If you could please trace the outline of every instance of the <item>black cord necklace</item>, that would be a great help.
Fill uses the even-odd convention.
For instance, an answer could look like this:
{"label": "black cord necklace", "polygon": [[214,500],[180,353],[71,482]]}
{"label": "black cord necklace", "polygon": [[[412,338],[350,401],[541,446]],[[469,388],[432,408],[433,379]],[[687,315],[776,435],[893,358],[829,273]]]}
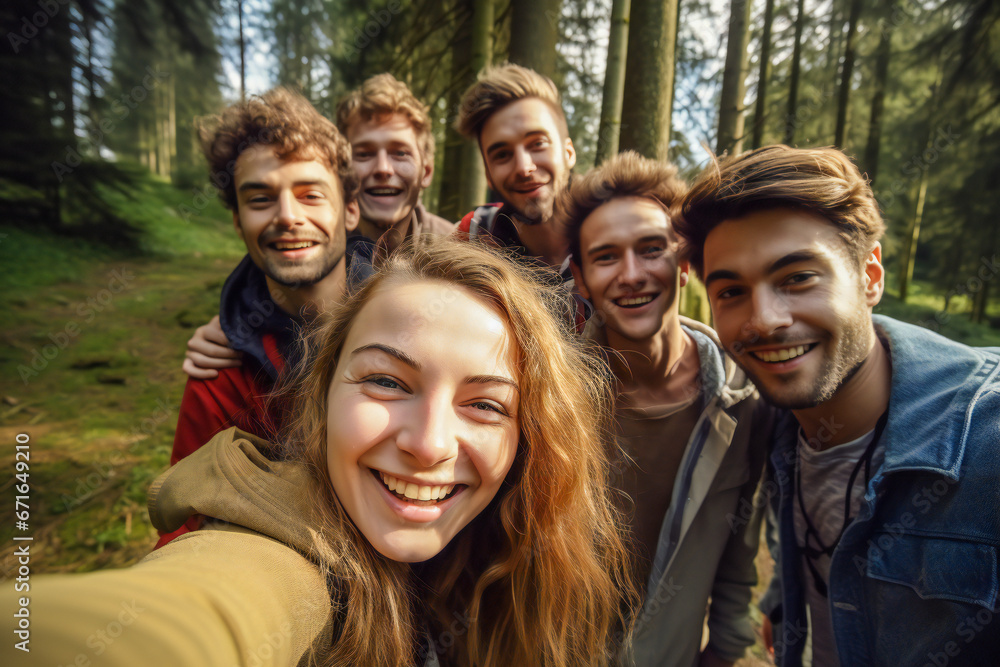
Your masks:
{"label": "black cord necklace", "polygon": [[[805,506],[802,491],[800,457],[796,457],[796,493],[800,510],[806,524],[806,528],[802,550],[812,577],[816,591],[823,597],[828,597],[827,586],[819,572],[815,562],[819,557],[826,555],[831,557],[853,519],[850,515],[852,493],[854,485],[863,464],[865,471],[865,489],[871,479],[871,462],[878,442],[884,430],[888,416],[888,409],[880,417],[876,425],[873,436],[854,468],[850,476],[845,496],[843,524],[835,541],[830,545],[825,545],[818,531],[811,520]],[[816,543],[818,547],[810,546],[810,540]]]}

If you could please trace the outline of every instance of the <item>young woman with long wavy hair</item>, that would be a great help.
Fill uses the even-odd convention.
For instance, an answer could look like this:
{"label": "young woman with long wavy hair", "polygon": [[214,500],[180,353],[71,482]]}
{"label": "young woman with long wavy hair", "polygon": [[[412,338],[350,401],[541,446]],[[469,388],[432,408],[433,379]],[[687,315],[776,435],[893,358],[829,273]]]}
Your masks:
{"label": "young woman with long wavy hair", "polygon": [[[627,564],[605,478],[609,386],[596,362],[553,315],[563,297],[527,271],[475,244],[439,240],[413,244],[385,260],[374,277],[313,329],[306,341],[303,361],[286,395],[293,419],[281,449],[235,429],[224,432],[159,478],[150,492],[150,515],[158,528],[171,530],[195,514],[213,518],[200,530],[178,538],[129,570],[39,579],[32,584],[35,657],[62,662],[93,649],[93,629],[117,617],[118,635],[101,645],[104,664],[238,664],[556,666],[608,665],[622,636],[621,610],[636,599],[628,587]],[[118,606],[127,598],[134,619],[126,625]]]}

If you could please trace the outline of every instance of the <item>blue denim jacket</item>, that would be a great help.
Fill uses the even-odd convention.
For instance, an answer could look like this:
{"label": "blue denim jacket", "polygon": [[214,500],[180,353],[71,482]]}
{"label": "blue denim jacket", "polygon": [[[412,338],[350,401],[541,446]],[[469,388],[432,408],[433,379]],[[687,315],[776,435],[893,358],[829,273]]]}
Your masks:
{"label": "blue denim jacket", "polygon": [[[998,553],[1000,534],[1000,348],[969,348],[927,330],[875,315],[875,328],[887,343],[893,365],[888,421],[880,444],[885,448],[885,462],[870,481],[861,508],[832,556],[829,585],[832,620],[841,666],[848,667],[873,665],[926,667],[1000,665],[1000,610],[998,606]],[[801,666],[807,630],[802,561],[794,535],[794,471],[798,423],[789,412],[783,417],[771,456],[772,491],[776,491],[780,557],[776,571],[782,604],[768,612],[774,623],[775,658],[782,667]]]}

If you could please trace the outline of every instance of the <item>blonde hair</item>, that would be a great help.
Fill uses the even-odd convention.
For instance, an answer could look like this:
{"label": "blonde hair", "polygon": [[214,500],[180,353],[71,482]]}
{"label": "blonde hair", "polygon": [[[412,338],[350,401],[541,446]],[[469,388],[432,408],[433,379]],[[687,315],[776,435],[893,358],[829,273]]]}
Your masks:
{"label": "blonde hair", "polygon": [[256,145],[272,146],[281,160],[316,160],[327,166],[339,179],[345,204],[357,198],[358,182],[352,167],[350,146],[331,121],[321,115],[305,97],[287,88],[277,87],[261,95],[251,96],[244,101],[230,106],[217,115],[199,119],[197,125],[201,145],[211,171],[211,179],[226,206],[235,211],[237,207],[237,198],[233,174],[236,161],[242,152]]}
{"label": "blonde hair", "polygon": [[573,259],[578,266],[582,266],[580,239],[582,224],[597,208],[613,199],[627,197],[638,197],[655,201],[666,213],[671,222],[676,215],[680,200],[686,190],[686,185],[677,176],[677,168],[670,164],[646,158],[633,151],[627,151],[613,157],[584,175],[573,180],[558,198],[556,208],[556,220],[563,227]]}
{"label": "blonde hair", "polygon": [[546,104],[553,113],[562,139],[568,138],[568,128],[557,87],[552,80],[530,69],[515,64],[506,64],[499,66],[486,68],[479,74],[477,82],[471,85],[465,92],[461,101],[455,127],[466,138],[478,138],[487,119],[495,112],[511,103],[528,98],[537,98]]}
{"label": "blonde hair", "polygon": [[419,101],[405,84],[388,73],[382,73],[369,78],[357,89],[348,94],[337,106],[337,127],[346,136],[351,125],[356,122],[382,118],[395,114],[402,114],[408,119],[415,132],[419,149],[424,163],[433,163],[435,147],[428,107]]}
{"label": "blonde hair", "polygon": [[[429,609],[429,621],[444,664],[495,667],[517,664],[606,665],[615,647],[611,630],[624,627],[622,609],[637,602],[626,573],[630,567],[606,481],[611,395],[608,380],[597,361],[552,313],[549,306],[562,300],[558,291],[525,269],[477,244],[439,238],[411,242],[382,262],[374,276],[310,334],[294,391],[296,402],[288,443],[310,467],[318,526],[317,553],[325,554],[342,628],[326,665],[410,665],[424,626],[414,610],[419,604]],[[381,290],[418,280],[444,281],[464,288],[500,312],[520,350],[520,437],[512,468],[495,500],[433,560],[414,566],[391,562],[376,552],[351,521],[336,496],[327,468],[326,398],[341,349],[356,315]],[[457,618],[464,627],[444,641]]]}
{"label": "blonde hair", "polygon": [[720,160],[713,155],[710,163],[694,182],[681,204],[681,216],[674,226],[684,242],[693,268],[701,275],[703,271],[705,241],[711,230],[724,221],[736,219],[761,210],[783,207],[804,209],[825,218],[837,228],[850,257],[860,266],[884,232],[886,227],[867,179],[841,150],[830,147],[812,149],[794,148],[784,145],[771,145]]}

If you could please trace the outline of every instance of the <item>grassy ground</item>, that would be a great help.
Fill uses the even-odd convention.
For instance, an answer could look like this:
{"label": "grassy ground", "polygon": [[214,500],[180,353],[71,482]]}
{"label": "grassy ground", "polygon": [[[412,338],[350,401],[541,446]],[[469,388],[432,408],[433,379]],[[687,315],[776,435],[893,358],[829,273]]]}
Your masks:
{"label": "grassy ground", "polygon": [[[28,532],[17,531],[10,512],[0,521],[0,575],[5,576],[14,568],[12,534],[33,535],[33,573],[89,570],[132,563],[146,554],[156,539],[145,509],[146,487],[167,466],[184,378],[180,368],[184,345],[194,326],[204,323],[216,312],[221,283],[244,251],[225,210],[214,201],[186,221],[177,210],[189,203],[192,196],[150,179],[135,196],[115,202],[120,212],[147,230],[139,252],[115,252],[98,243],[47,236],[19,228],[0,228],[0,260],[5,268],[0,280],[0,310],[5,313],[0,350],[0,444],[0,467],[14,472],[14,440],[20,432],[30,436],[30,516]],[[3,475],[0,490],[12,500],[3,504],[12,511],[15,478]]]}

